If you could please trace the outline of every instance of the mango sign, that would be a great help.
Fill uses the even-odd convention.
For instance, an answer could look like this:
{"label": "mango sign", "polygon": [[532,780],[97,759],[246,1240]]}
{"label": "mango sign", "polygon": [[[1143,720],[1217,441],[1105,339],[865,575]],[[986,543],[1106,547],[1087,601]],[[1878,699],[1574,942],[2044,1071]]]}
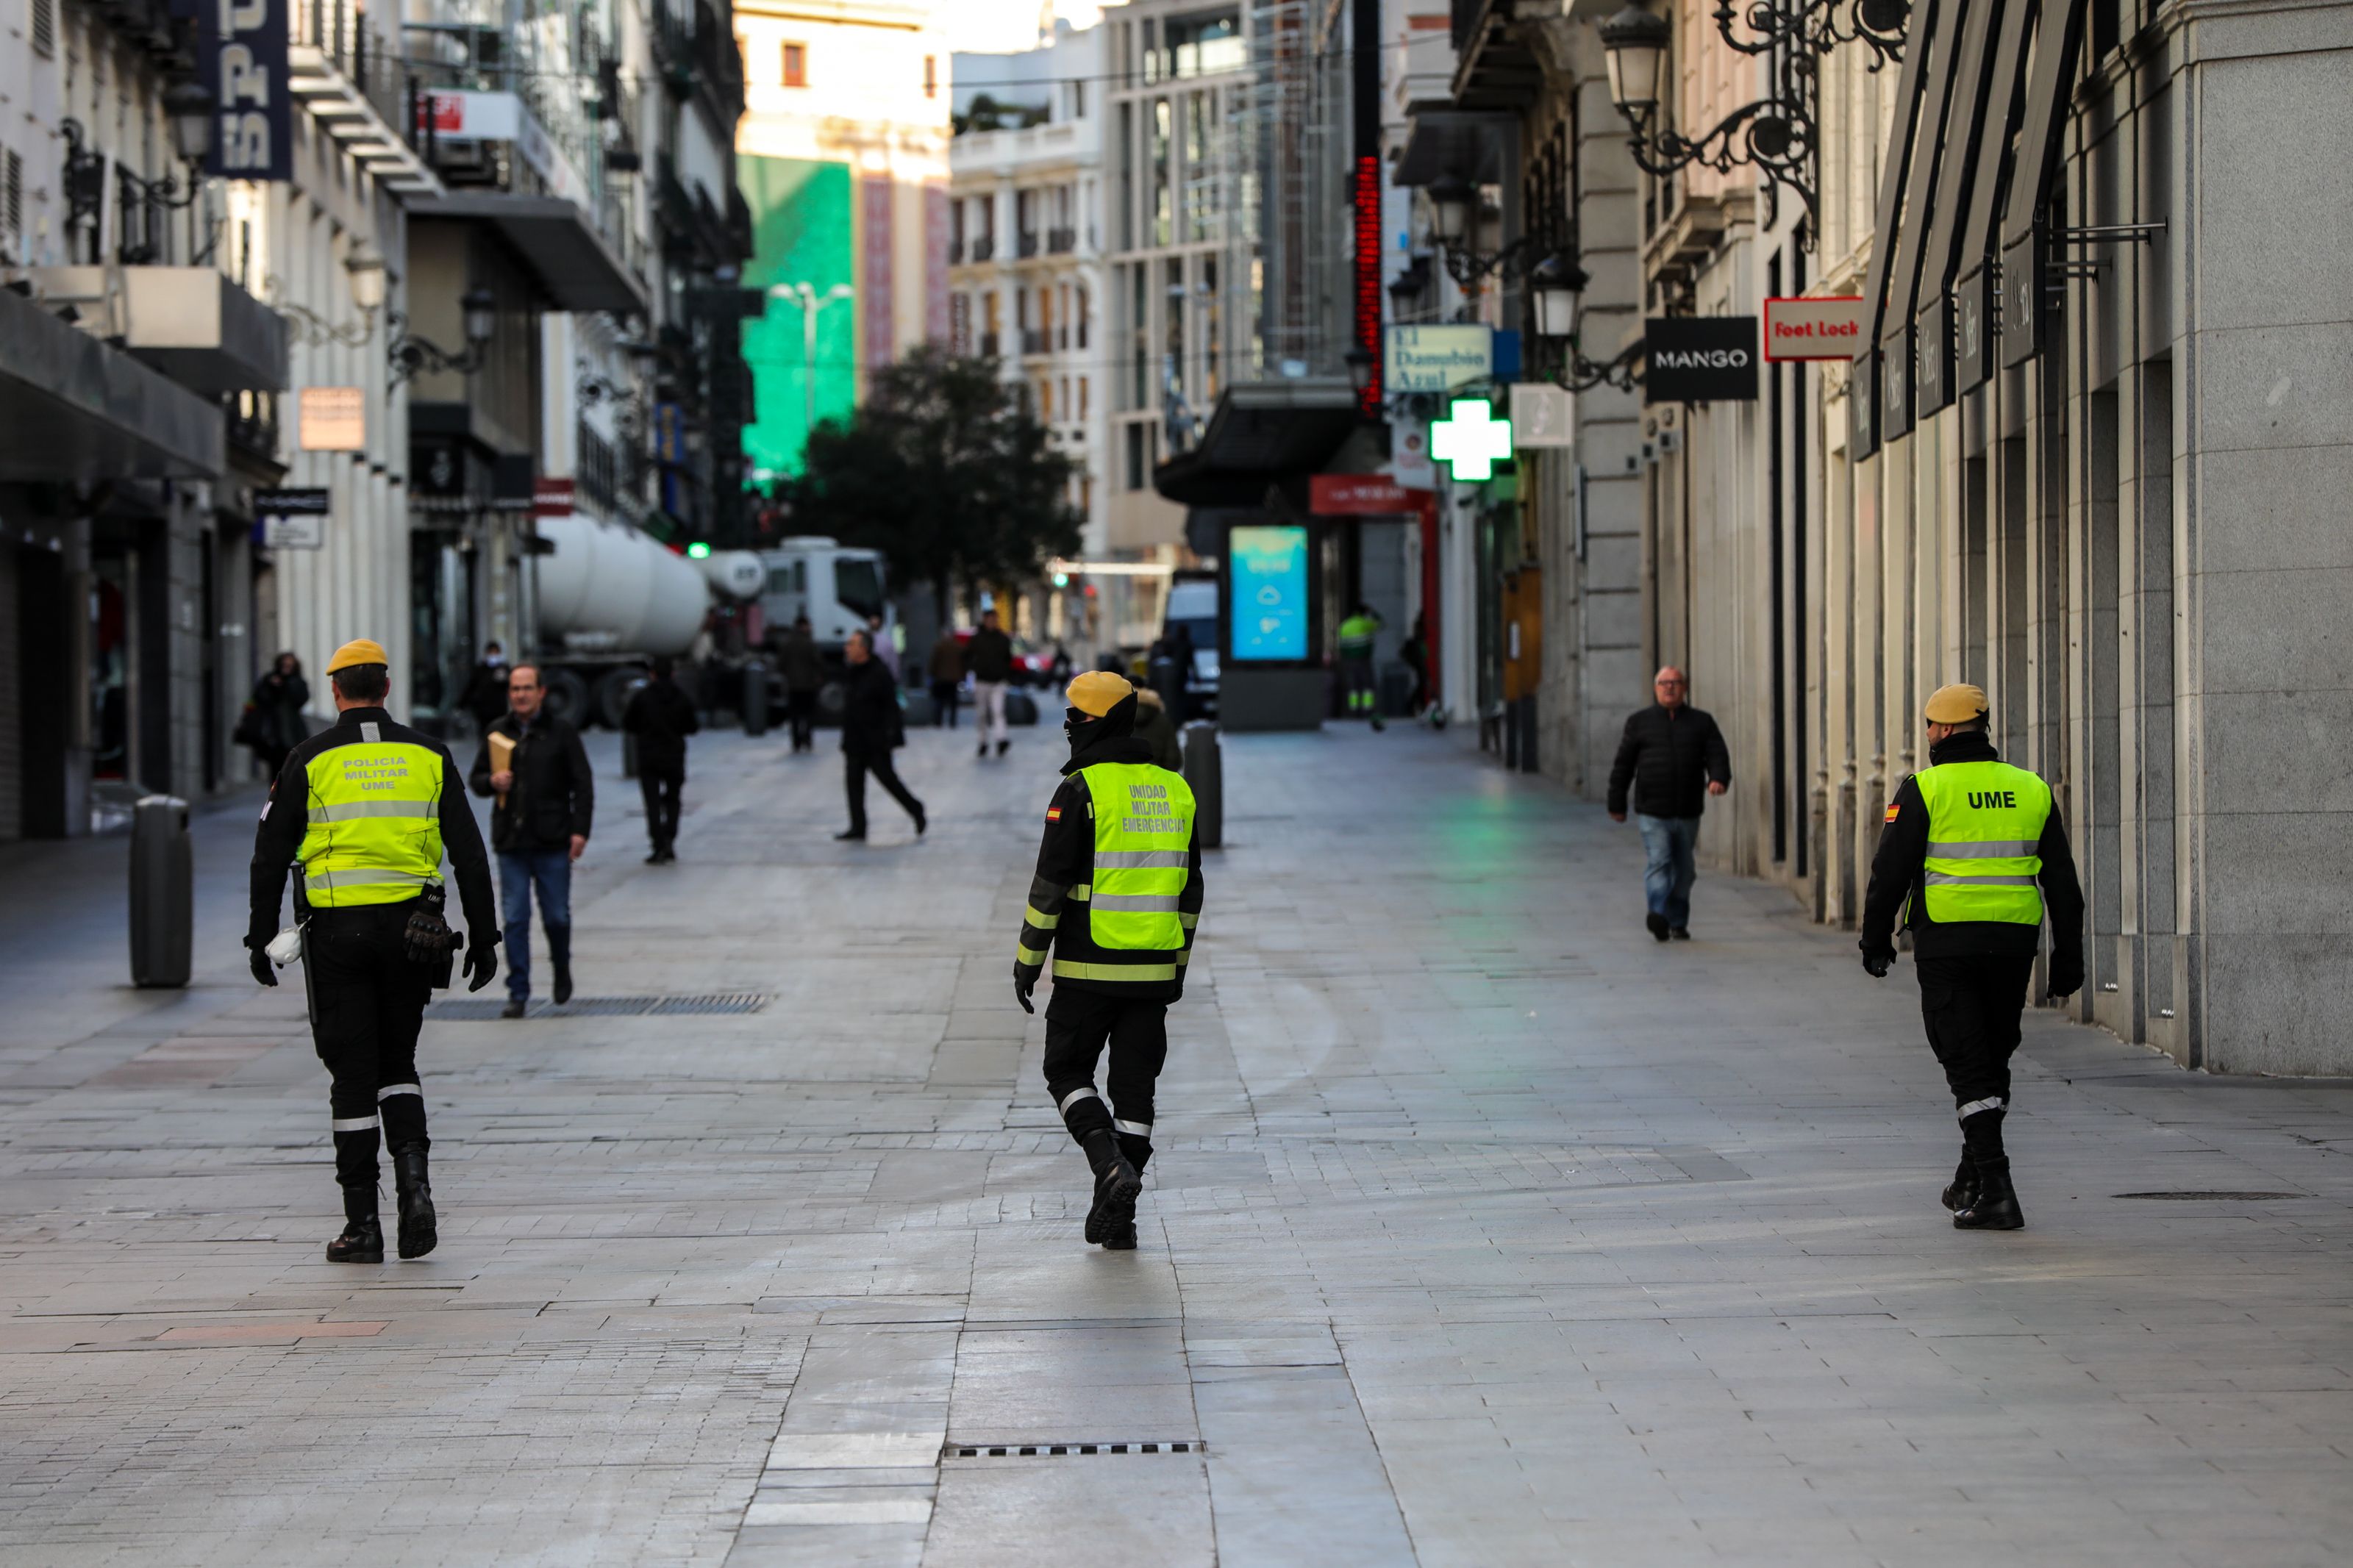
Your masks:
{"label": "mango sign", "polygon": [[1767,361],[1849,360],[1866,344],[1864,300],[1859,296],[1823,298],[1776,298],[1764,300],[1764,343]]}

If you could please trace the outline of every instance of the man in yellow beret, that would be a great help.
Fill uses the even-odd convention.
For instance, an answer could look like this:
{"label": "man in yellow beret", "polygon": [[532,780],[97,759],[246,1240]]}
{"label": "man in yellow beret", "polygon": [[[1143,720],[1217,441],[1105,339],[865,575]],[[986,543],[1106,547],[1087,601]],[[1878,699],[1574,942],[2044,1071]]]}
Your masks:
{"label": "man in yellow beret", "polygon": [[496,973],[499,935],[485,850],[459,773],[441,742],[392,721],[385,706],[389,691],[389,657],[376,642],[361,638],[340,647],[326,664],[339,720],[293,749],[275,780],[259,826],[251,869],[248,946],[254,977],[264,986],[279,984],[267,949],[276,936],[288,870],[300,865],[296,908],[315,1049],[330,1072],[332,1131],[347,1225],[325,1250],[330,1262],[382,1263],[385,1245],[377,1211],[379,1132],[394,1158],[399,1209],[398,1252],[406,1259],[432,1252],[438,1237],[428,1182],[427,1119],[416,1060],[423,1011],[436,985],[446,985],[459,935],[447,925],[441,867],[445,852],[457,879],[470,945],[464,963],[471,990],[480,991]]}
{"label": "man in yellow beret", "polygon": [[[1055,979],[1048,1008],[1044,1072],[1050,1094],[1095,1175],[1093,1202],[1084,1226],[1085,1240],[1117,1251],[1136,1247],[1135,1203],[1150,1155],[1155,1086],[1167,1050],[1166,1012],[1180,997],[1205,890],[1191,791],[1181,775],[1153,764],[1151,745],[1134,734],[1139,699],[1131,683],[1115,673],[1081,674],[1068,687],[1065,728],[1072,752],[1050,806],[1017,952],[1013,984],[1021,1007],[1034,1013],[1032,994],[1050,951]],[[1095,1067],[1108,1046],[1108,1104],[1095,1085]]]}
{"label": "man in yellow beret", "polygon": [[2002,762],[1989,739],[1987,695],[1975,685],[1955,684],[1935,691],[1924,709],[1930,765],[1905,780],[1888,807],[1865,900],[1860,945],[1866,972],[1883,978],[1896,955],[1892,938],[1899,910],[1906,911],[1928,1040],[1947,1077],[1964,1139],[1960,1163],[1943,1198],[1957,1228],[2018,1229],[2024,1225],[2000,1131],[2010,1097],[2010,1058],[2021,1042],[2021,1019],[2047,911],[2052,935],[2048,990],[2054,998],[2072,994],[2084,984],[2083,896],[2052,790],[2036,773]]}

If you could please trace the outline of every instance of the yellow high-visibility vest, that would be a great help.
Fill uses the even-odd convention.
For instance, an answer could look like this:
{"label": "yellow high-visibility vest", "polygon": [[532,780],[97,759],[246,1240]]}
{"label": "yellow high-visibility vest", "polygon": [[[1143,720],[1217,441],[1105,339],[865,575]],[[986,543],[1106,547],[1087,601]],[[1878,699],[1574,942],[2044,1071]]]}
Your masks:
{"label": "yellow high-visibility vest", "polygon": [[315,910],[402,902],[439,883],[442,846],[439,815],[445,769],[441,754],[430,747],[379,739],[375,723],[363,723],[361,741],[323,750],[307,763],[307,826],[298,853],[306,900]]}
{"label": "yellow high-visibility vest", "polygon": [[1183,947],[1186,933],[1178,905],[1189,878],[1189,852],[1195,811],[1194,796],[1181,775],[1149,764],[1106,763],[1082,769],[1091,796],[1094,841],[1092,883],[1086,892],[1090,938],[1096,947],[1111,951],[1166,952]]}
{"label": "yellow high-visibility vest", "polygon": [[2042,865],[2037,850],[2053,803],[2049,785],[2035,773],[1995,760],[1931,766],[1914,777],[1930,816],[1929,840],[1923,864],[1926,912],[1933,922],[1984,921],[2040,925],[2044,910],[2037,879]]}

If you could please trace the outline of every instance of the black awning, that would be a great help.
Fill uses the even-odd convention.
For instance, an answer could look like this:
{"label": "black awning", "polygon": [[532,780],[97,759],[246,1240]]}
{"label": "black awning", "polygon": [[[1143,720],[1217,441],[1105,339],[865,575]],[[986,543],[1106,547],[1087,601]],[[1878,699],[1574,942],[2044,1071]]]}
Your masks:
{"label": "black awning", "polygon": [[1451,109],[1417,110],[1410,115],[1410,129],[1390,178],[1398,187],[1424,187],[1450,176],[1478,184],[1501,184],[1511,177],[1512,153],[1520,123],[1517,115]]}
{"label": "black awning", "polygon": [[[1944,0],[1934,21],[1902,196],[1902,214],[1883,303],[1880,342],[1878,435],[1883,442],[1908,433],[1913,426],[1914,311],[1930,219],[1943,163],[1945,120],[1957,71],[1960,41],[1973,6],[1965,0]],[[1918,47],[1923,33],[1915,30],[1911,47]]]}
{"label": "black awning", "polygon": [[1898,80],[1876,207],[1873,250],[1864,292],[1870,317],[1849,394],[1850,461],[1859,461],[1875,452],[1879,444],[1879,401],[1875,385],[1881,329],[1887,312],[1887,286],[1905,192],[1905,173],[1916,138],[1928,38],[1938,11],[1961,0],[1923,0],[1912,12],[1914,27]]}
{"label": "black awning", "polygon": [[1944,150],[1934,192],[1934,209],[1910,306],[1914,359],[1913,416],[1917,420],[1950,404],[1954,395],[1952,319],[1949,290],[1957,269],[1958,253],[1956,242],[1964,211],[1981,172],[1979,129],[1985,115],[1992,31],[2003,11],[2023,8],[2025,0],[1977,0],[1968,7],[1940,137]]}
{"label": "black awning", "polygon": [[2012,176],[2011,142],[2023,116],[2028,40],[2042,7],[2034,0],[2010,0],[2003,9],[1989,78],[1986,108],[1977,131],[1978,167],[1967,214],[1953,243],[1958,274],[1952,288],[1956,324],[1955,395],[1970,391],[1987,379],[1993,361],[1992,333],[1996,317],[1995,262],[1999,251],[1998,221],[2001,196]]}
{"label": "black awning", "polygon": [[226,422],[223,407],[60,319],[14,289],[0,289],[0,480],[58,482],[118,479],[216,479],[224,470]]}
{"label": "black awning", "polygon": [[2062,147],[2060,130],[2066,112],[2084,26],[2084,0],[2047,0],[2038,25],[2017,157],[2004,205],[2000,359],[2005,367],[2021,363],[2039,353],[2042,345],[2043,223]]}
{"label": "black awning", "polygon": [[565,197],[487,191],[460,191],[408,205],[410,218],[487,223],[538,281],[551,311],[644,313],[649,306],[641,283],[611,250],[583,208]]}
{"label": "black awning", "polygon": [[1346,381],[1301,379],[1248,384],[1229,387],[1220,396],[1198,445],[1159,465],[1154,472],[1155,489],[1167,500],[1193,507],[1245,507],[1259,504],[1270,486],[1324,468],[1360,419],[1354,389]]}

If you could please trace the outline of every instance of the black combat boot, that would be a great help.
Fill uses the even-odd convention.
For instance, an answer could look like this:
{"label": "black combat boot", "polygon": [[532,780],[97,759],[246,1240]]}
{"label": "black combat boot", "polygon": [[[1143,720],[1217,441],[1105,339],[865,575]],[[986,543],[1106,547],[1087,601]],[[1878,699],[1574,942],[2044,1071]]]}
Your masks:
{"label": "black combat boot", "polygon": [[1967,1205],[1954,1212],[1953,1222],[1956,1228],[2013,1230],[2024,1227],[2022,1215],[2010,1174],[2007,1156],[1976,1162],[1977,1190],[1969,1195]]}
{"label": "black combat boot", "polygon": [[384,1240],[377,1215],[375,1187],[346,1186],[343,1190],[347,1221],[343,1234],[329,1242],[324,1252],[329,1262],[379,1265],[384,1259]]}
{"label": "black combat boot", "polygon": [[1953,1181],[1941,1194],[1941,1202],[1948,1211],[1957,1213],[1971,1205],[1978,1192],[1978,1183],[1975,1167],[1968,1154],[1965,1151],[1958,1163]]}
{"label": "black combat boot", "polygon": [[[438,1243],[437,1217],[428,1184],[427,1150],[423,1145],[408,1144],[394,1152],[398,1211],[397,1251],[402,1259],[420,1258],[433,1251]],[[377,1245],[380,1258],[382,1242],[379,1235]]]}
{"label": "black combat boot", "polygon": [[1108,1128],[1089,1134],[1082,1144],[1095,1176],[1094,1197],[1083,1231],[1086,1241],[1117,1249],[1134,1247],[1134,1205],[1142,1186],[1140,1175],[1122,1152],[1115,1135]]}

